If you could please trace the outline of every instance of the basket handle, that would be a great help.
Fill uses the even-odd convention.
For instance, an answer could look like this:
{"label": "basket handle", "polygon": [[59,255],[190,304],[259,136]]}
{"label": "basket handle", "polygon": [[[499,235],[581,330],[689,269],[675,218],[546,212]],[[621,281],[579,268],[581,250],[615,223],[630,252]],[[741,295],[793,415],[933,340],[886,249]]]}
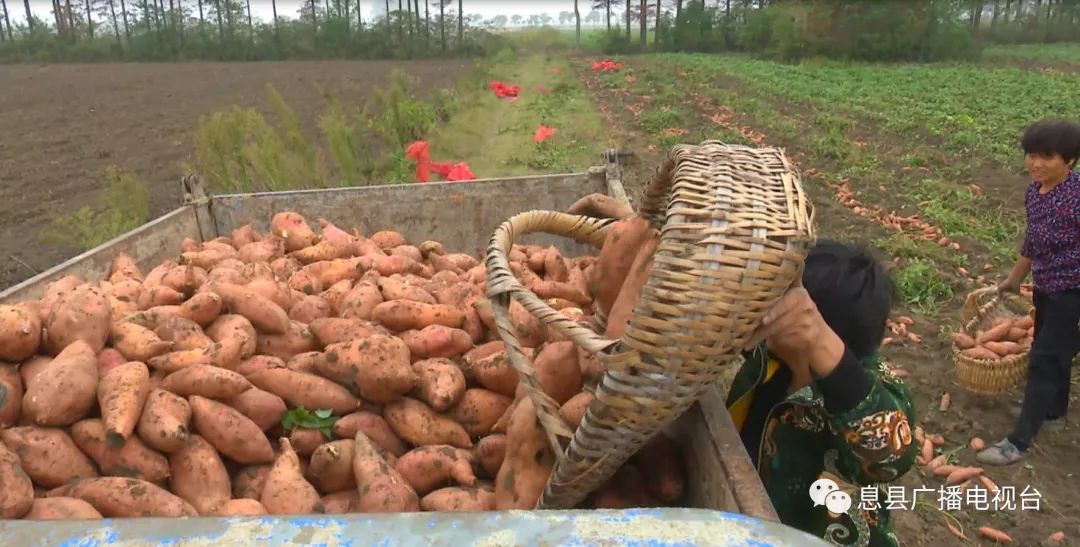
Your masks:
{"label": "basket handle", "polygon": [[[996,287],[985,287],[971,291],[967,296],[960,312],[960,316],[962,324],[968,324],[974,319],[981,318],[998,303],[999,293]],[[988,301],[980,305],[980,299],[989,294],[993,295]]]}
{"label": "basket handle", "polygon": [[542,323],[557,330],[588,352],[597,353],[618,342],[604,338],[591,330],[564,316],[522,285],[510,268],[508,256],[516,238],[531,233],[546,233],[563,236],[600,248],[610,227],[618,219],[600,219],[551,211],[528,211],[513,216],[498,227],[490,240],[485,258],[487,273],[487,295],[492,304],[494,319],[500,337],[506,345],[511,364],[517,370],[555,453],[561,455],[574,433],[560,415],[558,403],[545,393],[540,385],[538,377],[530,359],[526,357],[510,320],[509,309],[512,297]]}

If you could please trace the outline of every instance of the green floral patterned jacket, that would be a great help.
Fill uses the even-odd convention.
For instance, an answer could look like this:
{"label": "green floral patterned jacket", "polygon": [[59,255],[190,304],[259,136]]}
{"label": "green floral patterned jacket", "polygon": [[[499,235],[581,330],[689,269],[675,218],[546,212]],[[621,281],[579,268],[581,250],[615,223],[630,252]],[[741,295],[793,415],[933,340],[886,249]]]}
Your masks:
{"label": "green floral patterned jacket", "polygon": [[[911,433],[916,419],[910,396],[902,380],[887,370],[877,358],[858,361],[849,353],[845,358],[849,361],[842,378],[837,378],[825,391],[835,392],[837,383],[863,385],[854,407],[832,414],[826,409],[821,379],[789,395],[768,412],[757,451],[759,475],[782,522],[825,539],[835,545],[853,546],[894,547],[898,544],[885,503],[887,485],[911,469],[918,450]],[[745,356],[747,360],[735,376],[726,403],[737,426],[742,427],[748,399],[781,364],[768,356],[763,346]],[[831,479],[852,498],[852,506],[845,514],[832,514],[825,505],[815,506],[809,495],[811,485],[820,478]],[[872,498],[871,490],[876,490],[876,500]]]}

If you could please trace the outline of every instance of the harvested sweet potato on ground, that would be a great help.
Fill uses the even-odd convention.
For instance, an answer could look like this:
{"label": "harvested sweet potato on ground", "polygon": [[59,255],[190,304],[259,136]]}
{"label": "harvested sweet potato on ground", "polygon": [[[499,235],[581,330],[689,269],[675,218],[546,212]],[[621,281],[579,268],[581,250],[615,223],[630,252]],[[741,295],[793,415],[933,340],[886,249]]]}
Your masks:
{"label": "harvested sweet potato on ground", "polygon": [[460,368],[452,361],[442,358],[435,358],[415,362],[412,366],[417,378],[414,393],[416,397],[429,405],[432,409],[442,412],[456,404],[464,394],[466,389],[466,379]]}
{"label": "harvested sweet potato on ground", "polygon": [[378,286],[373,282],[362,281],[355,284],[342,298],[339,304],[339,316],[349,319],[372,320],[375,308],[384,303],[382,293]]}
{"label": "harvested sweet potato on ground", "polygon": [[282,438],[280,442],[280,452],[269,472],[259,500],[270,515],[323,513],[322,502],[317,491],[304,477],[300,467],[300,461],[288,439]]}
{"label": "harvested sweet potato on ground", "polygon": [[89,345],[95,355],[104,348],[109,335],[111,320],[107,298],[101,289],[92,285],[85,284],[76,287],[64,295],[56,302],[44,324],[46,332],[45,348],[50,355],[56,355],[76,341],[82,341]]}
{"label": "harvested sweet potato on ground", "polygon": [[206,329],[206,334],[219,345],[213,357],[213,365],[230,369],[235,369],[239,363],[255,354],[257,337],[255,329],[249,320],[240,315],[232,314],[218,316]]}
{"label": "harvested sweet potato on ground", "polygon": [[408,300],[430,304],[436,304],[435,297],[421,286],[409,283],[407,279],[400,275],[392,275],[394,276],[379,278],[378,283],[384,301],[401,300]]}
{"label": "harvested sweet potato on ground", "polygon": [[171,454],[168,459],[171,474],[170,479],[171,491],[191,504],[202,515],[209,515],[231,499],[231,482],[225,465],[217,451],[205,440],[197,435],[191,435],[182,449]]}
{"label": "harvested sweet potato on ground", "polygon": [[[322,499],[325,514],[345,514],[358,512],[359,495],[355,486],[347,490],[336,492],[323,496]],[[350,468],[350,477],[352,472]]]}
{"label": "harvested sweet potato on ground", "polygon": [[477,481],[472,468],[470,451],[447,445],[430,445],[414,449],[401,456],[393,466],[397,471],[420,496],[436,489],[456,483],[463,486],[471,486]]}
{"label": "harvested sweet potato on ground", "polygon": [[65,295],[84,283],[82,279],[76,276],[68,275],[46,285],[38,308],[41,314],[42,323],[46,322],[52,310],[60,299]]}
{"label": "harvested sweet potato on ground", "polygon": [[386,329],[374,323],[359,319],[334,318],[317,319],[308,325],[317,340],[323,347],[360,338],[365,338],[374,334],[389,334]]}
{"label": "harvested sweet potato on ground", "polygon": [[130,362],[113,369],[100,379],[97,394],[99,405],[110,445],[119,446],[123,444],[123,440],[128,438],[134,430],[142,413],[150,390],[149,371],[145,364],[138,362]]}
{"label": "harvested sweet potato on ground", "polygon": [[401,233],[390,230],[381,230],[372,234],[369,239],[377,246],[381,249],[388,251],[399,246],[408,244],[407,240]]}
{"label": "harvested sweet potato on ground", "polygon": [[594,398],[593,394],[584,390],[570,399],[560,407],[560,414],[572,430],[576,429],[580,424],[586,413],[589,406]]}
{"label": "harvested sweet potato on ground", "polygon": [[265,262],[271,262],[283,256],[285,250],[284,239],[273,237],[264,240],[247,243],[238,248],[237,258],[244,263]]}
{"label": "harvested sweet potato on ground", "polygon": [[258,331],[267,334],[285,334],[289,328],[289,319],[285,310],[280,306],[271,300],[246,287],[224,282],[217,282],[208,286],[211,291],[221,296],[226,306],[230,312],[246,317]]}
{"label": "harvested sweet potato on ground", "polygon": [[314,245],[289,253],[289,255],[295,258],[303,264],[309,264],[317,262],[333,260],[341,257],[341,253],[337,246],[327,241],[320,241]]}
{"label": "harvested sweet potato on ground", "polygon": [[307,458],[311,456],[319,446],[329,441],[320,430],[309,428],[296,428],[291,431],[288,438],[295,452],[302,458]]}
{"label": "harvested sweet potato on ground", "polygon": [[445,413],[463,426],[468,434],[474,438],[482,437],[490,433],[491,429],[513,401],[511,398],[485,389],[467,389],[457,404]]}
{"label": "harvested sweet potato on ground", "polygon": [[371,412],[360,411],[343,416],[336,421],[333,429],[336,437],[344,439],[354,438],[357,432],[362,432],[380,449],[396,457],[403,455],[407,450],[406,446],[382,416]]}
{"label": "harvested sweet potato on ground", "polygon": [[25,417],[36,425],[51,426],[70,425],[88,414],[96,402],[97,388],[99,379],[95,351],[87,342],[79,339],[69,345],[51,361],[47,363],[27,382],[22,404],[22,411]]}
{"label": "harvested sweet potato on ground", "polygon": [[372,312],[372,318],[376,321],[394,332],[400,332],[408,330],[418,330],[431,325],[443,325],[449,327],[458,328],[463,325],[464,315],[462,311],[456,308],[439,304],[428,304],[406,300],[397,300],[384,302],[375,306]]}
{"label": "harvested sweet potato on ground", "polygon": [[[500,341],[485,344],[486,350],[475,353],[471,351],[463,357],[464,364],[463,369],[467,378],[479,384],[484,388],[506,396],[513,396],[520,382],[520,376],[511,363],[504,344]],[[526,348],[526,356],[532,359],[532,351]],[[499,349],[489,354],[488,351],[495,348]]]}
{"label": "harvested sweet potato on ground", "polygon": [[160,388],[184,397],[197,395],[208,398],[225,400],[235,398],[253,386],[242,374],[226,369],[208,365],[196,365],[179,370],[168,375],[161,383]]}
{"label": "harvested sweet potato on ground", "polygon": [[266,463],[273,460],[274,456],[272,446],[258,425],[238,411],[221,403],[198,396],[190,396],[189,401],[192,412],[193,422],[197,431],[201,435],[223,455],[239,463],[250,464]]}
{"label": "harvested sweet potato on ground", "polygon": [[353,473],[353,465],[355,441],[347,438],[325,443],[316,448],[311,457],[307,472],[307,476],[312,484],[317,487],[320,491],[328,494],[348,490],[356,491],[356,482]]}
{"label": "harvested sweet potato on ground", "polygon": [[333,311],[329,303],[320,296],[308,295],[296,301],[288,313],[291,320],[305,324],[309,324],[316,319],[330,317]]}
{"label": "harvested sweet potato on ground", "polygon": [[530,399],[526,397],[517,403],[508,427],[506,456],[496,478],[495,484],[496,510],[523,509],[533,509],[546,485],[554,465],[555,457],[544,431],[537,417]]}
{"label": "harvested sweet potato on ground", "polygon": [[175,351],[164,354],[150,359],[146,363],[156,370],[168,373],[175,372],[184,368],[200,365],[210,365],[214,362],[217,348],[216,343],[213,347],[206,349],[195,349]]}
{"label": "harvested sweet potato on ground", "polygon": [[358,512],[414,512],[419,510],[419,500],[417,494],[399,472],[387,464],[377,448],[362,432],[357,432],[354,438],[353,474],[356,479],[359,495],[357,506]]}
{"label": "harvested sweet potato on ground", "polygon": [[164,480],[169,477],[169,465],[165,457],[149,448],[136,436],[132,436],[125,440],[119,439],[122,444],[110,444],[106,439],[106,430],[102,420],[94,418],[80,421],[71,426],[71,437],[82,452],[91,457],[104,475],[119,476],[126,476],[156,483]]}
{"label": "harvested sweet potato on ground", "polygon": [[30,477],[21,466],[20,458],[11,450],[0,442],[0,482],[3,486],[0,490],[0,518],[7,519],[17,519],[23,517],[30,509],[35,498],[33,485]]}
{"label": "harvested sweet potato on ground", "polygon": [[277,357],[286,361],[297,354],[316,350],[320,348],[313,334],[306,324],[295,321],[290,321],[288,331],[279,335],[263,334],[257,337],[257,353]]}
{"label": "harvested sweet potato on ground", "polygon": [[560,404],[564,404],[572,397],[580,392],[582,388],[581,368],[578,364],[576,345],[571,341],[558,342],[545,344],[535,358],[533,365],[536,371],[540,385],[547,394]]}
{"label": "harvested sweet potato on ground", "polygon": [[254,422],[261,430],[266,431],[278,424],[288,409],[283,399],[276,395],[267,391],[253,387],[244,391],[234,398],[228,401],[229,405],[243,414]]}
{"label": "harvested sweet potato on ground", "polygon": [[368,337],[326,347],[324,372],[347,381],[351,372],[354,382],[363,398],[376,403],[388,403],[396,400],[413,389],[417,379],[416,375],[410,363],[410,352],[406,344],[399,338],[386,335],[376,334]]}
{"label": "harvested sweet potato on ground", "polygon": [[286,368],[273,368],[250,374],[248,378],[254,386],[279,396],[291,406],[303,406],[309,409],[330,409],[339,416],[359,409],[360,401],[341,385],[320,376],[293,371]]}
{"label": "harvested sweet potato on ground", "polygon": [[470,448],[472,443],[466,430],[459,424],[449,417],[435,412],[423,402],[406,397],[385,406],[383,414],[387,422],[400,438],[416,446],[443,444],[448,444],[460,448]]}
{"label": "harvested sweet potato on ground", "polygon": [[29,511],[23,516],[23,520],[77,520],[100,519],[104,517],[92,505],[80,499],[67,497],[47,497],[34,499]]}
{"label": "harvested sweet potato on ground", "polygon": [[159,285],[148,288],[144,288],[141,292],[137,304],[139,309],[146,310],[157,307],[174,306],[178,306],[186,299],[184,294],[164,285]]}
{"label": "harvested sweet potato on ground", "polygon": [[297,354],[290,358],[286,364],[287,369],[312,374],[319,374],[319,367],[321,362],[325,357],[324,353],[320,351],[311,351]]}
{"label": "harvested sweet potato on ground", "polygon": [[47,488],[54,488],[75,479],[98,477],[98,472],[89,458],[77,446],[64,429],[21,426],[0,431],[0,437],[5,445],[19,457],[22,467],[36,485]]}
{"label": "harvested sweet potato on ground", "polygon": [[[252,274],[252,279],[244,287],[244,288],[271,301],[287,313],[291,309],[293,302],[293,295],[291,287],[286,283],[276,281],[272,276],[272,272],[266,269],[264,277],[256,277]],[[261,265],[249,265],[257,267]]]}
{"label": "harvested sweet potato on ground", "polygon": [[197,511],[185,500],[150,482],[131,478],[113,477],[91,478],[81,479],[52,490],[48,493],[48,497],[71,497],[81,499],[91,505],[105,517],[112,518],[157,517],[191,517],[198,516]]}
{"label": "harvested sweet potato on ground", "polygon": [[110,337],[111,345],[123,355],[127,360],[145,362],[153,358],[173,350],[174,342],[162,340],[153,330],[132,322],[122,321],[115,323],[111,326]]}
{"label": "harvested sweet potato on ground", "polygon": [[472,450],[472,458],[475,468],[491,478],[496,477],[505,458],[507,447],[507,439],[505,434],[493,434],[484,437],[479,440]]}
{"label": "harvested sweet potato on ground", "polygon": [[212,514],[216,516],[260,516],[269,514],[266,509],[258,500],[242,498],[243,499],[232,499],[227,501],[218,507]]}
{"label": "harvested sweet potato on ground", "polygon": [[151,391],[147,398],[137,425],[139,437],[151,447],[160,452],[171,453],[181,449],[186,443],[189,432],[188,428],[192,413],[191,407],[185,398],[159,388]]}
{"label": "harvested sweet potato on ground", "polygon": [[282,369],[287,368],[287,363],[283,360],[276,357],[260,355],[256,355],[243,361],[236,367],[235,371],[248,378],[255,373],[270,369]]}
{"label": "harvested sweet potato on ground", "polygon": [[441,358],[452,358],[459,357],[470,349],[473,344],[473,337],[466,331],[441,325],[430,325],[420,330],[411,330],[403,332],[399,335],[407,346],[413,359]]}
{"label": "harvested sweet potato on ground", "polygon": [[39,314],[35,314],[31,309],[21,306],[0,305],[0,361],[21,362],[34,354],[40,345],[42,333],[42,322]]}
{"label": "harvested sweet potato on ground", "polygon": [[20,420],[24,388],[23,380],[16,365],[0,364],[0,428],[15,426]]}

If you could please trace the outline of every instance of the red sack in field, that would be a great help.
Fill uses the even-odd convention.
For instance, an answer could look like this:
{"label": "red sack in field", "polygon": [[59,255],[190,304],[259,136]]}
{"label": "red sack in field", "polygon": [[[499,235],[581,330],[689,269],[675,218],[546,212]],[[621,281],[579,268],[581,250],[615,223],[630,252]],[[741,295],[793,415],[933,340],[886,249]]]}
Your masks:
{"label": "red sack in field", "polygon": [[425,141],[417,141],[407,147],[405,153],[406,158],[416,163],[416,176],[418,182],[430,182],[430,172],[434,172],[447,181],[459,181],[472,180],[476,178],[466,163],[462,162],[455,164],[451,162],[434,162],[430,160],[430,145]]}
{"label": "red sack in field", "polygon": [[609,59],[604,59],[606,60],[598,61],[592,65],[592,72],[602,71],[607,72],[617,71],[621,66],[621,65]]}
{"label": "red sack in field", "polygon": [[534,142],[538,144],[552,137],[557,133],[556,129],[542,125],[537,128],[534,134]]}
{"label": "red sack in field", "polygon": [[446,181],[462,181],[475,180],[475,176],[471,171],[466,162],[461,162],[453,166],[453,167],[446,176]]}
{"label": "red sack in field", "polygon": [[501,81],[493,81],[489,83],[489,87],[494,91],[497,97],[502,98],[508,98],[517,97],[520,91],[520,86],[515,86],[509,85]]}
{"label": "red sack in field", "polygon": [[406,157],[416,163],[416,177],[419,182],[429,182],[430,155],[429,144],[425,141],[417,141],[408,146],[405,153]]}
{"label": "red sack in field", "polygon": [[429,167],[432,171],[439,175],[443,177],[444,179],[448,177],[452,170],[453,166],[452,162],[430,162]]}

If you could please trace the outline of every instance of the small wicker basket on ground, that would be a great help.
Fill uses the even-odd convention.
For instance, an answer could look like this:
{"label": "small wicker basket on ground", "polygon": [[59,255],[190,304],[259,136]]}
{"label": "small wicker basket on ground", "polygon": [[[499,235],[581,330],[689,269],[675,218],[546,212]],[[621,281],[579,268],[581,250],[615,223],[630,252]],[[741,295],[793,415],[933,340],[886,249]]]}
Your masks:
{"label": "small wicker basket on ground", "polygon": [[[989,395],[1004,393],[1020,385],[1026,376],[1029,355],[1029,351],[996,359],[977,359],[962,354],[962,350],[954,342],[952,349],[957,381],[965,389],[974,393]],[[1031,313],[1033,309],[1031,302],[1017,295],[1001,295],[993,286],[976,290],[969,293],[961,310],[962,332],[975,339],[977,332],[990,327],[994,321],[1000,318],[1014,320]]]}
{"label": "small wicker basket on ground", "polygon": [[[569,320],[521,285],[509,267],[508,254],[517,237],[534,232],[552,233],[599,247],[614,221],[547,211],[532,211],[513,216],[494,232],[486,257],[488,295],[493,304],[497,328],[557,457],[555,465],[537,509],[562,509],[574,507],[605,482],[654,435],[689,408],[728,367],[740,366],[742,349],[764,314],[800,278],[805,256],[815,241],[813,210],[796,173],[781,149],[729,146],[711,140],[698,145],[675,146],[646,189],[639,213],[661,232],[653,268],[620,340],[608,340],[597,334],[605,323],[601,316],[589,326]],[[548,327],[563,333],[585,351],[596,354],[606,368],[584,419],[575,432],[561,417],[558,404],[545,394],[508,318],[511,297]]]}

